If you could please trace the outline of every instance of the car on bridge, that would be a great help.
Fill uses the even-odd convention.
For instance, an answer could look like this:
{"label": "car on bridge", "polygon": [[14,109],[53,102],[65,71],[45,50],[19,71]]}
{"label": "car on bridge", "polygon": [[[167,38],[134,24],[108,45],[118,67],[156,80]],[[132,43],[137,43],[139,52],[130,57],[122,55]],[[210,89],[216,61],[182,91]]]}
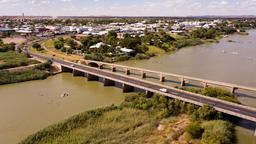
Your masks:
{"label": "car on bridge", "polygon": [[159,89],[161,92],[168,93],[168,90],[164,88]]}

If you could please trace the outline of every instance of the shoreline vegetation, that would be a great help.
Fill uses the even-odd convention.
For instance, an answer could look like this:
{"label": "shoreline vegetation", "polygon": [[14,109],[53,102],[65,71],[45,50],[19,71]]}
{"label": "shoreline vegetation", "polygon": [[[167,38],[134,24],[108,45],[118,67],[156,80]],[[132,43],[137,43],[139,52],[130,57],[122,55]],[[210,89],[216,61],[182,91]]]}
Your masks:
{"label": "shoreline vegetation", "polygon": [[0,70],[0,85],[7,84],[22,82],[34,80],[43,80],[47,78],[48,76],[52,75],[51,68],[51,62],[44,62],[46,63],[42,63],[35,66],[34,69],[30,70],[28,70],[20,72],[10,72],[6,70]]}
{"label": "shoreline vegetation", "polygon": [[39,63],[38,61],[29,59],[25,54],[21,54],[14,51],[10,51],[6,52],[0,52],[0,59],[1,61],[0,66],[0,70],[8,69],[13,68],[24,66],[33,65],[33,64],[37,64]]}
{"label": "shoreline vegetation", "polygon": [[201,95],[210,97],[215,98],[226,101],[238,104],[242,104],[241,103],[236,96],[229,92],[223,89],[214,87],[201,88],[187,87],[178,87],[179,89],[187,91],[198,94],[202,94]]}
{"label": "shoreline vegetation", "polygon": [[195,144],[228,144],[235,143],[236,139],[234,132],[234,125],[226,120],[229,116],[216,111],[212,108],[207,106],[200,107],[177,100],[157,95],[152,96],[154,97],[148,97],[144,94],[141,93],[137,94],[131,94],[125,97],[125,101],[119,106],[111,106],[89,111],[79,114],[57,124],[48,127],[28,137],[19,143],[22,144],[30,144],[34,143],[41,144],[74,143],[91,143],[95,144],[99,143],[103,144],[120,143],[124,144],[133,143],[162,143],[179,142]]}

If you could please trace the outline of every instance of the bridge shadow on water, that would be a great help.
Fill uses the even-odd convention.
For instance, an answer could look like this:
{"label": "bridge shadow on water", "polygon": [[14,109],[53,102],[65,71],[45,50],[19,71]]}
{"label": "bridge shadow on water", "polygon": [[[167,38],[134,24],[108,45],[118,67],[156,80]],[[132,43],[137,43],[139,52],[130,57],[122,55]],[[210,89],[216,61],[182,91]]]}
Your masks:
{"label": "bridge shadow on water", "polygon": [[229,120],[234,124],[241,127],[251,131],[254,132],[256,128],[256,122],[251,121],[239,118],[236,118]]}
{"label": "bridge shadow on water", "polygon": [[246,98],[255,99],[256,101],[256,96],[251,94],[239,93],[234,94],[238,97],[242,98]]}

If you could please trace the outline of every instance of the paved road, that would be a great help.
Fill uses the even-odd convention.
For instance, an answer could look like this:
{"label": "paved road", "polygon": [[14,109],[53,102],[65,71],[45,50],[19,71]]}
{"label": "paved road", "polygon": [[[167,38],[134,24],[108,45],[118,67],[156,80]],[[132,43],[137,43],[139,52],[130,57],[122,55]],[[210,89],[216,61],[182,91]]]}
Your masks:
{"label": "paved road", "polygon": [[[70,62],[60,60],[56,59],[52,59],[53,62],[55,62],[67,67],[73,68],[80,71],[86,72],[107,78],[111,78],[114,80],[122,81],[123,83],[130,84],[140,87],[153,92],[157,92],[164,95],[171,97],[173,95],[177,97],[175,98],[179,98],[188,102],[201,103],[212,106],[222,112],[237,116],[242,118],[256,122],[256,110],[254,109],[243,107],[232,103],[220,101],[220,100],[208,98],[209,97],[199,96],[197,95],[192,93],[188,93],[184,91],[177,90],[173,88],[167,88],[168,92],[166,93],[161,92],[160,89],[163,88],[161,85],[152,83],[144,80],[140,80],[135,78],[124,76],[118,74],[112,73],[86,66]],[[30,55],[35,56],[42,59],[51,59],[51,58],[45,56],[34,54]]]}

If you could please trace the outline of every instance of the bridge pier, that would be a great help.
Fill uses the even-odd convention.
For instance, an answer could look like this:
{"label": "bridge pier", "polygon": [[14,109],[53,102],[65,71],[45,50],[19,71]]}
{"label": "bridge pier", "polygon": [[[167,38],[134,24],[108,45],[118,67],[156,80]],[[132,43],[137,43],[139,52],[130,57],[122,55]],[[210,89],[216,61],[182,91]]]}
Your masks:
{"label": "bridge pier", "polygon": [[160,74],[160,82],[165,82],[165,76],[162,74]]}
{"label": "bridge pier", "polygon": [[99,69],[103,69],[104,68],[103,65],[99,65]]}
{"label": "bridge pier", "polygon": [[63,66],[61,66],[61,71],[64,72],[73,72],[73,69]]}
{"label": "bridge pier", "polygon": [[98,81],[99,79],[99,77],[88,73],[87,76],[87,80],[90,81]]}
{"label": "bridge pier", "polygon": [[104,86],[115,86],[115,81],[108,79],[104,78],[103,80]]}
{"label": "bridge pier", "polygon": [[239,89],[235,87],[232,87],[231,89],[231,93],[234,94],[235,94],[235,91]]}
{"label": "bridge pier", "polygon": [[184,78],[180,78],[181,84],[182,87],[186,85],[185,79]]}
{"label": "bridge pier", "polygon": [[204,82],[202,82],[204,88],[207,88],[208,87],[208,83]]}
{"label": "bridge pier", "polygon": [[150,91],[146,91],[146,96],[149,98],[153,96],[154,94],[154,93]]}
{"label": "bridge pier", "polygon": [[85,73],[74,69],[73,70],[72,74],[73,72],[73,76],[85,76]]}
{"label": "bridge pier", "polygon": [[256,127],[255,129],[254,135],[256,138]]}
{"label": "bridge pier", "polygon": [[123,87],[123,93],[127,93],[132,92],[134,91],[134,87],[126,84],[123,84],[122,89]]}
{"label": "bridge pier", "polygon": [[111,68],[112,72],[116,72],[116,67],[112,66],[112,70]]}
{"label": "bridge pier", "polygon": [[146,73],[143,71],[141,71],[141,78],[144,78],[142,79],[146,78]]}
{"label": "bridge pier", "polygon": [[130,70],[128,69],[126,69],[126,75],[130,75]]}

